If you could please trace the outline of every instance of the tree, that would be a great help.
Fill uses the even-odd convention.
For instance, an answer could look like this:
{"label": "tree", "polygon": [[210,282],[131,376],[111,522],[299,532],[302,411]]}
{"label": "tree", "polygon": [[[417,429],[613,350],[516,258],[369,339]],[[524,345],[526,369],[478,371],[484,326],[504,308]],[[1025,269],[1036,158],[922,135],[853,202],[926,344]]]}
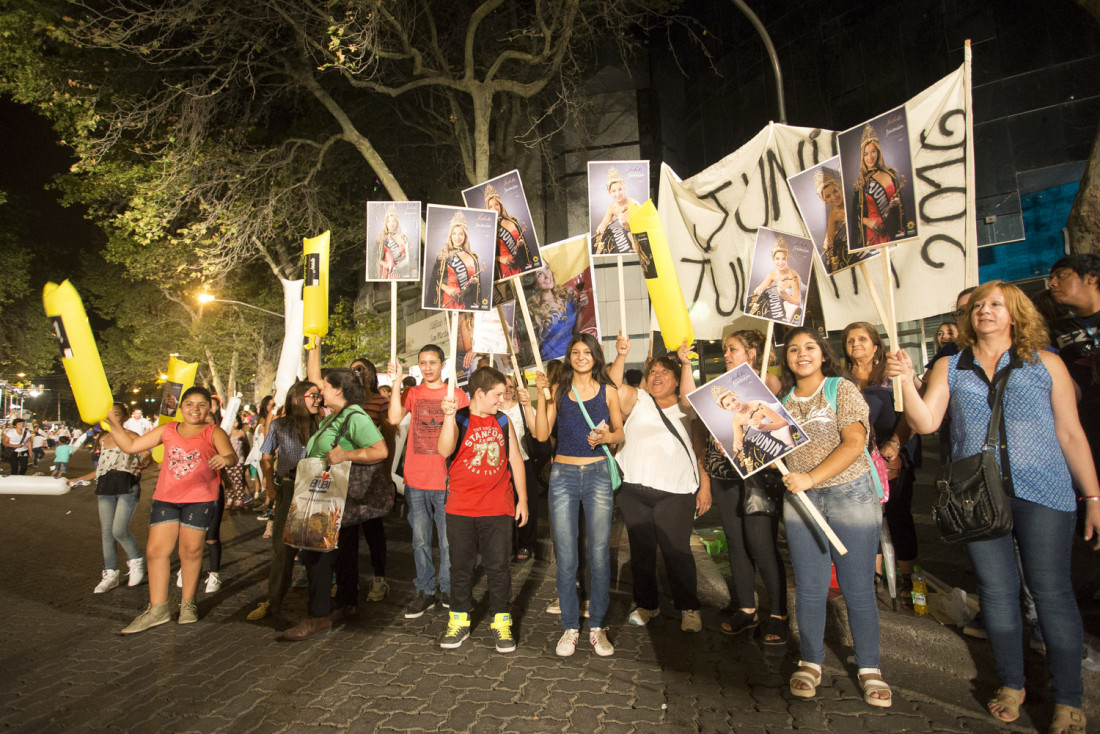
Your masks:
{"label": "tree", "polygon": [[[1075,200],[1068,217],[1067,226],[1070,236],[1070,246],[1073,253],[1085,253],[1090,252],[1100,254],[1100,129],[1098,129]],[[1100,25],[1100,0],[1074,0],[1077,4],[1090,14],[1095,21]]]}

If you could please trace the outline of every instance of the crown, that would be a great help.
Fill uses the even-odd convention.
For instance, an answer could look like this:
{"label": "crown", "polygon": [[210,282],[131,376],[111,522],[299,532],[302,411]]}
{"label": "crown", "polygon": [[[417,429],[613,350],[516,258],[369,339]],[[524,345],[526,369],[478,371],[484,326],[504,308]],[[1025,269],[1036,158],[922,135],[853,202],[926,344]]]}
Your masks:
{"label": "crown", "polygon": [[711,394],[716,403],[721,403],[722,399],[728,395],[736,395],[736,393],[728,388],[720,385],[715,385],[711,387]]}
{"label": "crown", "polygon": [[617,181],[625,185],[625,181],[619,171],[615,166],[612,166],[608,169],[606,185],[609,188],[611,184]]}
{"label": "crown", "polygon": [[385,210],[385,215],[387,218],[391,216],[397,216],[398,214],[395,203],[390,202],[387,206]]}
{"label": "crown", "polygon": [[483,192],[485,204],[488,205],[490,200],[494,198],[499,199],[501,198],[492,183],[487,183]]}
{"label": "crown", "polygon": [[772,252],[773,254],[780,251],[789,253],[788,247],[786,242],[782,235],[777,236],[772,248]]}
{"label": "crown", "polygon": [[821,167],[816,170],[814,176],[814,185],[817,195],[821,197],[824,188],[828,185],[835,185],[841,189],[841,184],[838,173],[835,169]]}
{"label": "crown", "polygon": [[866,143],[874,141],[877,145],[879,142],[879,138],[875,130],[871,124],[867,124],[864,128],[862,134],[860,146],[861,152]]}
{"label": "crown", "polygon": [[452,228],[457,225],[467,227],[466,218],[463,210],[457,209],[452,217],[450,224]]}

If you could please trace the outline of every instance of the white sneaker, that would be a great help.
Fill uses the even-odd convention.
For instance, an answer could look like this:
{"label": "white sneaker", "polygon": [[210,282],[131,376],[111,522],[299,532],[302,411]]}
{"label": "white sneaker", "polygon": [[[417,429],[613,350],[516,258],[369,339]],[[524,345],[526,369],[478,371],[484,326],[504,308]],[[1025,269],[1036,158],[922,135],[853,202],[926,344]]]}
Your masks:
{"label": "white sneaker", "polygon": [[176,583],[177,587],[182,589],[183,585],[182,580],[182,572],[181,570],[177,572]]}
{"label": "white sneaker", "polygon": [[650,610],[639,607],[636,607],[629,615],[628,621],[631,625],[640,626],[645,626],[650,620],[659,616],[659,609]]}
{"label": "white sneaker", "polygon": [[214,572],[210,572],[207,579],[205,587],[205,594],[212,594],[218,592],[221,587],[221,581],[218,573]]}
{"label": "white sneaker", "polygon": [[564,631],[556,646],[556,655],[566,657],[573,655],[579,641],[579,630],[575,629],[569,629]]}
{"label": "white sneaker", "polygon": [[102,577],[100,583],[94,588],[94,593],[99,594],[104,593],[109,590],[119,586],[119,581],[120,571],[112,569],[102,571]]}
{"label": "white sneaker", "polygon": [[614,652],[614,647],[607,638],[606,629],[597,627],[590,629],[590,641],[597,655],[602,656],[611,656]]}
{"label": "white sneaker", "polygon": [[145,569],[144,558],[137,558],[128,561],[129,573],[129,577],[128,586],[132,587],[141,584],[145,579]]}

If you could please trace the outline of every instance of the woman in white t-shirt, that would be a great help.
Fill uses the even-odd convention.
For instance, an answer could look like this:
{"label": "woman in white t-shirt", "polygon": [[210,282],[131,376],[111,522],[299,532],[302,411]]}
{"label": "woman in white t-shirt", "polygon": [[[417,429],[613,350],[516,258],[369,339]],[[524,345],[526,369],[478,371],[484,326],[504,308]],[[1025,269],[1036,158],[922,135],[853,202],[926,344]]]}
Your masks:
{"label": "woman in white t-shirt", "polygon": [[689,344],[685,341],[676,354],[653,358],[645,370],[646,391],[631,387],[622,380],[630,339],[620,333],[616,344],[617,356],[608,373],[618,387],[626,440],[617,457],[624,474],[618,502],[628,533],[635,608],[628,619],[631,624],[644,625],[659,614],[656,560],[658,546],[663,556],[676,610],[680,612],[683,632],[701,632],[700,603],[697,593],[697,573],[690,542],[695,515],[705,513],[711,506],[710,488],[700,491],[700,466],[693,446],[691,426],[693,413],[685,395],[694,388]]}

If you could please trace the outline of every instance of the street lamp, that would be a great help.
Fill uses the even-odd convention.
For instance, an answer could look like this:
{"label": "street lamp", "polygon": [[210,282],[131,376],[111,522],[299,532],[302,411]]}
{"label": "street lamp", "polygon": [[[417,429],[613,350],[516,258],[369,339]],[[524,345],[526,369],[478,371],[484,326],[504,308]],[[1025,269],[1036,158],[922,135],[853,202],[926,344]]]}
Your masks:
{"label": "street lamp", "polygon": [[213,302],[217,302],[235,304],[244,307],[250,308],[280,318],[284,318],[284,314],[279,313],[243,302],[235,300],[218,298],[208,293],[199,293],[196,299],[202,304]]}

